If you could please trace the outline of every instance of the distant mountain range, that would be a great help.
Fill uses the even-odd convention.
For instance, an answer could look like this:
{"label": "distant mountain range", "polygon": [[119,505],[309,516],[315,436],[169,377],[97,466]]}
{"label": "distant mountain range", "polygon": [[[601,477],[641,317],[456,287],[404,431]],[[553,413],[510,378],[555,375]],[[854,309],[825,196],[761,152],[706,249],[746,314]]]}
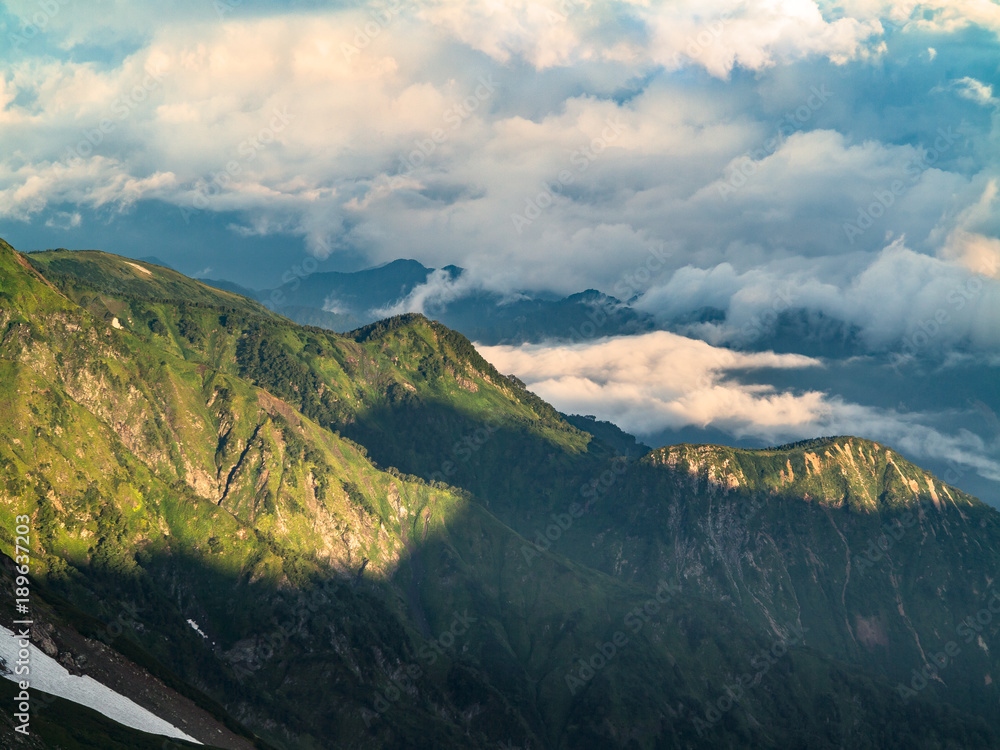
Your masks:
{"label": "distant mountain range", "polygon": [[[1000,601],[994,583],[1000,564],[1000,513],[914,465],[887,446],[857,437],[830,437],[760,450],[685,444],[649,450],[613,426],[584,416],[567,419],[512,377],[496,371],[461,334],[419,315],[400,315],[341,334],[293,324],[256,301],[187,278],[165,267],[96,252],[20,254],[0,241],[0,550],[14,557],[18,522],[29,527],[32,643],[68,669],[102,682],[211,748],[281,750],[324,748],[986,748],[1000,747]],[[80,705],[34,693],[33,737],[25,741],[13,728],[13,683],[1,679],[0,747],[160,749],[164,740],[125,728]],[[0,626],[14,627],[15,564],[0,565]]]}
{"label": "distant mountain range", "polygon": [[[389,313],[414,308],[483,345],[556,343],[587,344],[604,337],[634,335],[661,329],[738,350],[798,354],[822,359],[824,366],[798,370],[759,370],[730,374],[734,379],[793,392],[818,391],[888,413],[915,410],[927,414],[925,423],[953,433],[970,431],[979,436],[990,459],[1000,459],[1000,432],[969,407],[977,401],[987,417],[998,411],[995,367],[978,359],[942,356],[930,346],[902,359],[899,347],[875,351],[857,326],[803,307],[791,307],[740,325],[726,325],[726,311],[710,306],[659,320],[626,302],[592,289],[568,296],[525,291],[502,295],[460,284],[464,270],[456,266],[431,269],[414,260],[398,260],[356,273],[316,273],[293,277],[275,290],[249,290],[224,281],[205,282],[253,298],[294,322],[344,333],[373,322]],[[676,442],[720,442],[756,448],[768,444],[753,434],[731,434],[712,426],[690,426],[656,429],[641,437],[652,446]],[[983,497],[999,496],[1000,482],[967,466],[959,468],[951,457],[929,453],[924,459],[930,469],[959,482],[964,490]],[[737,334],[718,343],[720,325]],[[432,288],[444,294],[422,294]]]}
{"label": "distant mountain range", "polygon": [[[426,300],[421,305],[425,314],[477,341],[488,344],[513,344],[551,340],[583,341],[601,336],[637,333],[655,329],[651,316],[634,310],[617,299],[591,289],[566,297],[520,293],[508,295],[472,290],[454,296],[446,301]],[[397,260],[382,266],[352,273],[326,272],[293,278],[278,288],[267,290],[249,290],[224,280],[203,280],[208,284],[254,298],[280,314],[303,325],[312,325],[340,332],[346,332],[384,317],[387,311],[400,305],[417,289],[434,277],[441,281],[456,281],[463,273],[463,269],[449,265],[437,272],[413,260]]]}
{"label": "distant mountain range", "polygon": [[[704,308],[661,321],[623,301],[592,289],[568,296],[522,291],[506,295],[475,289],[455,290],[443,297],[432,295],[420,301],[420,311],[478,342],[488,345],[534,343],[545,341],[583,342],[606,336],[632,335],[662,328],[698,338],[707,338],[705,327],[725,321],[726,311],[715,308]],[[359,272],[321,272],[293,277],[276,289],[252,290],[225,280],[203,279],[204,283],[256,299],[294,322],[344,333],[383,317],[389,311],[405,312],[406,301],[417,289],[431,281],[455,282],[465,272],[457,266],[446,266],[438,272],[414,260],[398,260]],[[766,325],[759,325],[733,344],[743,348],[842,358],[864,354],[867,350],[858,328],[806,309],[794,308],[777,313]]]}

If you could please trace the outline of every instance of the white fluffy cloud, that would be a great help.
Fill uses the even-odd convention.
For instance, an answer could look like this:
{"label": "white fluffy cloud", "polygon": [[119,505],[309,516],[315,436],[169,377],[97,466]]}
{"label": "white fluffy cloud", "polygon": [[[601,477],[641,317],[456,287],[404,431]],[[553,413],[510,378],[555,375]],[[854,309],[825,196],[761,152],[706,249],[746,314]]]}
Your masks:
{"label": "white fluffy cloud", "polygon": [[993,95],[993,87],[974,78],[967,76],[953,82],[953,86],[961,96],[984,106],[996,106],[997,102]]}
{"label": "white fluffy cloud", "polygon": [[770,353],[739,353],[664,331],[639,336],[610,338],[587,344],[478,347],[483,356],[502,372],[515,374],[539,395],[564,411],[595,414],[637,434],[650,434],[668,427],[724,425],[735,433],[752,425],[765,430],[812,422],[830,410],[820,393],[799,394],[779,393],[768,387],[742,385],[726,377],[733,370],[767,367],[793,369],[822,366],[818,360],[798,355],[778,355]]}
{"label": "white fluffy cloud", "polygon": [[713,75],[726,78],[736,65],[749,70],[759,70],[802,57],[818,55],[839,63],[880,53],[882,28],[876,18],[827,18],[812,0],[778,0],[774,2],[740,2],[736,0],[684,0],[677,2],[622,2],[600,3],[589,0],[553,0],[471,3],[460,0],[433,0],[422,7],[421,17],[447,30],[468,45],[506,63],[515,54],[539,68],[596,60],[643,65],[652,64],[675,68],[691,65],[703,67]]}
{"label": "white fluffy cloud", "polygon": [[[852,285],[884,265],[883,247],[904,234],[914,254],[903,276],[920,278],[929,257],[942,277],[955,278],[953,267],[985,274],[1000,251],[996,221],[968,218],[998,166],[985,74],[964,66],[948,39],[935,37],[935,60],[889,49],[893,35],[916,39],[923,54],[930,34],[955,34],[972,24],[998,29],[990,3],[912,3],[847,3],[838,9],[808,0],[699,0],[595,3],[573,0],[475,3],[443,0],[262,12],[250,3],[224,6],[185,0],[167,12],[122,0],[95,0],[85,5],[64,3],[45,20],[44,45],[13,50],[0,64],[0,119],[5,147],[0,163],[0,219],[32,223],[53,231],[85,230],[96,212],[107,222],[152,200],[176,207],[179,243],[190,218],[220,214],[239,237],[291,236],[319,257],[346,250],[375,263],[409,256],[436,267],[454,263],[470,270],[467,280],[499,290],[650,290],[642,303],[658,314],[710,303],[744,318],[758,314],[766,285],[797,283],[826,311],[912,324],[875,303],[858,305]],[[881,99],[894,93],[876,71],[886,65],[909,78],[915,95],[886,109]],[[9,30],[32,22],[38,3],[22,0],[5,4]],[[672,256],[640,285],[626,281],[665,242]],[[456,294],[444,281],[420,294]]]}
{"label": "white fluffy cloud", "polygon": [[872,349],[907,353],[937,351],[959,342],[973,349],[992,352],[1000,348],[1000,329],[993,323],[1000,319],[1000,283],[981,271],[993,269],[995,247],[983,237],[960,230],[949,238],[954,254],[960,254],[968,270],[950,262],[913,252],[898,239],[845,279],[842,272],[853,265],[848,258],[841,269],[823,268],[823,264],[773,263],[741,273],[727,262],[709,269],[685,267],[672,276],[667,284],[650,289],[635,305],[668,321],[687,311],[712,306],[726,311],[725,322],[694,325],[691,331],[713,342],[746,345],[772,330],[780,313],[796,308],[816,311],[855,326]]}
{"label": "white fluffy cloud", "polygon": [[604,339],[584,344],[478,347],[482,355],[502,372],[518,375],[530,389],[566,413],[586,413],[614,423],[640,437],[687,427],[714,428],[737,438],[754,437],[774,444],[822,435],[855,434],[888,443],[916,457],[952,461],[956,465],[968,467],[988,479],[1000,482],[1000,463],[982,438],[962,429],[952,434],[933,428],[927,415],[861,405],[815,390],[799,392],[740,382],[739,373],[763,368],[793,370],[823,367],[822,361],[802,356],[761,353],[740,353],[662,331],[639,336]]}

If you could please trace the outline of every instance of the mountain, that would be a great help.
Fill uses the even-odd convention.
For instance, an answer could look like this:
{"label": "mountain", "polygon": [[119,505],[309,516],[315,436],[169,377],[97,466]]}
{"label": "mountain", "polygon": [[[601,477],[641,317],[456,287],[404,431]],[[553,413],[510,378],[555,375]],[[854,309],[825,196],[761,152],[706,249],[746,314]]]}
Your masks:
{"label": "mountain", "polygon": [[[326,311],[349,316],[363,323],[373,322],[371,315],[372,310],[389,306],[407,296],[418,286],[426,282],[432,270],[413,260],[399,259],[380,266],[355,272],[341,272],[287,273],[281,284],[272,289],[257,292],[255,296],[279,312],[287,308],[302,310]],[[456,275],[461,273],[461,269],[453,269]]]}
{"label": "mountain", "polygon": [[[515,344],[556,339],[583,341],[603,336],[634,334],[654,329],[652,317],[596,290],[589,290],[563,298],[554,295],[519,293],[508,295],[471,289],[430,296],[418,304],[426,315],[476,341],[486,344]],[[427,268],[413,260],[397,260],[382,266],[352,273],[335,272],[294,275],[275,289],[250,292],[226,281],[206,282],[222,289],[248,294],[277,312],[299,323],[344,332],[375,322],[383,311],[398,307],[416,290],[424,285],[447,285],[459,279],[464,269],[451,265],[439,270]]]}
{"label": "mountain", "polygon": [[[342,334],[295,324],[258,303],[157,266],[101,253],[19,253],[0,242],[0,551],[15,555],[17,516],[30,517],[32,640],[63,663],[114,688],[207,745],[226,748],[539,747],[989,748],[998,746],[995,577],[1000,539],[999,514],[870,440],[840,437],[758,451],[688,444],[647,451],[609,426],[584,417],[565,418],[511,376],[498,373],[463,336],[420,315],[401,315]],[[58,700],[39,709],[34,747],[141,747],[145,739]],[[4,580],[0,625],[13,626],[12,587]],[[19,748],[6,708],[0,743]]]}
{"label": "mountain", "polygon": [[257,291],[253,290],[231,281],[220,279],[201,278],[198,280],[207,285],[217,289],[230,292],[253,299],[256,297]]}
{"label": "mountain", "polygon": [[872,346],[865,341],[860,327],[818,311],[797,307],[768,311],[743,323],[729,320],[725,310],[712,307],[704,307],[660,321],[663,328],[683,335],[710,341],[725,341],[738,348],[756,351],[773,351],[781,353],[791,353],[842,360],[872,354]]}
{"label": "mountain", "polygon": [[953,640],[962,645],[946,676],[927,688],[943,700],[988,714],[999,695],[989,687],[998,665],[985,632],[996,634],[995,623],[975,620],[990,606],[1000,609],[993,582],[1000,560],[998,514],[994,509],[945,484],[884,446],[862,439],[841,436],[764,450],[742,450],[719,446],[672,446],[652,451],[610,488],[586,523],[584,534],[602,538],[600,547],[576,551],[574,558],[624,579],[649,585],[663,575],[685,582],[684,590],[722,602],[765,630],[772,624],[793,621],[805,626],[825,653],[861,666],[897,684],[910,685],[912,672],[933,663],[933,655]]}
{"label": "mountain", "polygon": [[579,429],[589,433],[609,446],[623,456],[634,457],[639,457],[649,452],[652,448],[638,441],[635,437],[625,432],[610,422],[596,419],[593,415],[570,415],[560,414],[568,423]]}
{"label": "mountain", "polygon": [[488,345],[515,345],[548,341],[584,342],[605,336],[632,335],[662,329],[709,341],[719,341],[721,331],[730,331],[723,337],[736,347],[756,351],[788,352],[843,360],[871,353],[858,327],[802,307],[782,309],[743,325],[727,320],[727,311],[709,306],[661,319],[620,300],[592,288],[567,296],[525,291],[503,294],[473,288],[465,289],[453,285],[465,271],[453,264],[438,271],[413,260],[399,259],[377,267],[355,272],[289,272],[281,284],[271,289],[250,290],[225,280],[205,280],[206,284],[254,298],[297,323],[346,332],[376,321],[382,311],[405,307],[406,298],[425,285],[430,293],[420,300],[409,300],[412,306],[475,341]]}
{"label": "mountain", "polygon": [[[280,285],[268,289],[252,290],[226,280],[202,280],[209,285],[255,299],[297,323],[346,332],[376,321],[388,311],[415,309],[472,339],[486,345],[514,345],[552,341],[579,343],[607,336],[634,335],[656,330],[668,330],[678,334],[747,351],[789,353],[824,358],[841,364],[865,356],[887,357],[893,366],[899,366],[904,352],[924,361],[943,358],[935,347],[907,347],[905,341],[874,342],[867,340],[861,327],[817,310],[795,306],[784,295],[777,295],[773,310],[766,310],[746,320],[730,318],[725,309],[709,306],[667,314],[654,314],[633,306],[641,294],[624,301],[591,288],[565,297],[542,291],[517,290],[503,294],[457,284],[465,270],[453,265],[433,270],[414,260],[400,259],[358,272],[309,272],[300,266],[286,273]],[[409,300],[412,293],[426,291]]]}
{"label": "mountain", "polygon": [[632,335],[649,331],[655,327],[651,316],[633,309],[615,298],[592,289],[563,298],[550,299],[523,293],[509,296],[484,292],[473,292],[446,302],[424,305],[426,314],[459,331],[473,340],[487,345],[533,343],[552,340],[579,343],[614,335]]}

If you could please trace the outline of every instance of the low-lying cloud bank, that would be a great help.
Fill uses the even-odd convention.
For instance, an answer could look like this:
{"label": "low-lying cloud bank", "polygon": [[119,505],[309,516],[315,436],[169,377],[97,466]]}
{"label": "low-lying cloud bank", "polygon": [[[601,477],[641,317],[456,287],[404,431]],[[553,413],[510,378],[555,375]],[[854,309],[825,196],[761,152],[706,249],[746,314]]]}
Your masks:
{"label": "low-lying cloud bank", "polygon": [[736,352],[667,332],[660,331],[639,336],[611,338],[584,344],[479,347],[482,355],[502,372],[517,375],[533,391],[564,412],[592,414],[642,438],[667,430],[689,427],[716,428],[736,438],[752,437],[773,444],[826,435],[853,434],[887,443],[915,457],[948,461],[994,481],[1000,481],[999,447],[964,429],[946,433],[934,427],[935,415],[929,412],[906,412],[851,403],[838,396],[814,390],[794,390],[741,382],[739,374],[758,369],[802,371],[825,366],[820,360],[799,355]]}
{"label": "low-lying cloud bank", "polygon": [[670,426],[722,424],[735,432],[755,425],[765,430],[808,422],[824,409],[822,393],[782,394],[763,386],[743,386],[725,377],[734,370],[752,368],[799,368],[823,366],[818,360],[798,355],[750,354],[739,353],[664,331],[637,336],[610,338],[587,344],[549,346],[541,345],[479,347],[484,357],[503,372],[516,374],[536,393],[563,411],[592,414],[615,422],[624,429],[644,436]]}

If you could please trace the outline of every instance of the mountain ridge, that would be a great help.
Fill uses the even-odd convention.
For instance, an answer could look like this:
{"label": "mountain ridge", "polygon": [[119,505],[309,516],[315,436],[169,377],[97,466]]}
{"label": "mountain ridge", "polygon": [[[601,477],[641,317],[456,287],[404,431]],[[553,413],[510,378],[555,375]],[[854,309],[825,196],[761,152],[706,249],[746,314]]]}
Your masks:
{"label": "mountain ridge", "polygon": [[[954,504],[970,505],[980,500],[944,483],[928,472],[924,471],[888,447],[874,441],[852,436],[838,436],[812,439],[771,448],[743,449],[726,446],[681,444],[659,448],[643,457],[644,461],[673,468],[687,462],[690,471],[703,471],[699,459],[692,460],[692,454],[715,457],[716,466],[705,465],[704,471],[712,482],[723,483],[732,489],[747,488],[757,492],[769,487],[787,496],[830,503],[851,502],[860,508],[877,509],[882,498],[912,495],[911,501],[902,500],[903,505],[930,502],[939,507],[944,497]],[[754,456],[780,459],[767,468],[767,479],[760,473],[755,477],[748,477],[738,466],[739,456]],[[839,482],[823,475],[826,469],[840,469]],[[733,470],[725,473],[731,461],[737,464]],[[841,497],[833,497],[839,491]]]}
{"label": "mountain ridge", "polygon": [[[696,445],[632,460],[565,419],[549,405],[481,360],[466,338],[420,316],[406,316],[343,335],[298,326],[276,315],[198,286],[198,303],[169,301],[124,261],[95,256],[76,276],[53,274],[54,291],[1,246],[0,297],[0,545],[9,552],[12,515],[28,512],[34,527],[36,576],[90,616],[109,621],[127,604],[139,614],[120,648],[143,650],[181,683],[197,686],[265,741],[281,748],[309,748],[334,740],[359,747],[425,746],[494,747],[500,742],[549,747],[761,746],[882,747],[992,746],[999,728],[986,722],[996,691],[978,687],[997,664],[968,649],[959,658],[962,683],[928,690],[903,704],[894,688],[946,632],[990,590],[985,578],[998,565],[996,552],[975,541],[1000,539],[996,512],[982,505],[920,504],[917,520],[883,559],[844,582],[842,570],[883,527],[860,503],[813,503],[802,497],[806,455],[845,437],[794,448],[776,457]],[[736,709],[713,721],[710,708],[755,657],[781,644],[788,655],[772,659]],[[819,487],[863,497],[841,449]],[[706,487],[710,467],[719,479],[726,460],[760,482]],[[948,592],[949,606],[934,605],[934,589],[905,573],[931,574]],[[771,492],[786,460],[802,456],[784,495]],[[720,458],[716,464],[688,470],[706,449]],[[858,442],[850,451],[873,459],[874,444]],[[115,295],[107,278],[137,279]],[[170,276],[176,290],[194,283]]]}

